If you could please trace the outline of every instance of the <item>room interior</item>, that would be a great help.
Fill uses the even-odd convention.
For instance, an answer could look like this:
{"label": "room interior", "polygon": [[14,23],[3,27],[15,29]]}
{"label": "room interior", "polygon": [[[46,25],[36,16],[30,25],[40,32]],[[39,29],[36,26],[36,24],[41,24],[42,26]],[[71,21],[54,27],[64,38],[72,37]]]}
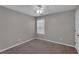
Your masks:
{"label": "room interior", "polygon": [[1,5],[0,8],[0,54],[78,54],[79,52],[79,19],[78,21],[79,17],[79,6],[77,5]]}

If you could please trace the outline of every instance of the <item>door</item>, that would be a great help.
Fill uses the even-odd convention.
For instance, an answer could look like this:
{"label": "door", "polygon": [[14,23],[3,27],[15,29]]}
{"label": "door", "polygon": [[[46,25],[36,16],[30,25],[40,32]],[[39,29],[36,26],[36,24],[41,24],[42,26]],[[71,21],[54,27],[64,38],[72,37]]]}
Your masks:
{"label": "door", "polygon": [[76,31],[75,32],[75,36],[76,48],[79,54],[79,8],[76,12],[75,17],[75,25]]}

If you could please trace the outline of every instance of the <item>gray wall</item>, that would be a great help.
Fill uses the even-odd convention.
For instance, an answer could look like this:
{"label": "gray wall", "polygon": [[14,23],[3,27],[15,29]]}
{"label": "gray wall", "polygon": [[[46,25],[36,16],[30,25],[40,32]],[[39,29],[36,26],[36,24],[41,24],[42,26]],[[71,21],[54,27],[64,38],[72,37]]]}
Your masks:
{"label": "gray wall", "polygon": [[4,49],[16,44],[23,42],[32,38],[35,33],[35,19],[32,17],[18,12],[5,8],[0,6],[0,50]]}
{"label": "gray wall", "polygon": [[39,34],[38,37],[41,38],[49,40],[54,41],[61,43],[68,44],[74,46],[75,44],[75,11],[65,11],[67,12],[56,13],[58,14],[53,14],[46,16],[45,17],[45,30],[46,34],[44,35]]}

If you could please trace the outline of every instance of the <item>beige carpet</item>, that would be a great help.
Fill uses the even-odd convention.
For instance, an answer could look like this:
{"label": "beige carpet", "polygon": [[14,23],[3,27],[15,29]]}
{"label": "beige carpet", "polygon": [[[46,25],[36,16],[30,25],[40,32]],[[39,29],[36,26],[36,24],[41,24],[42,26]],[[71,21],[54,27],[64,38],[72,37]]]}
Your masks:
{"label": "beige carpet", "polygon": [[5,54],[77,54],[77,52],[75,48],[63,45],[57,44],[58,43],[53,43],[41,40],[37,39],[35,39],[33,40],[18,46],[10,49],[0,53]]}

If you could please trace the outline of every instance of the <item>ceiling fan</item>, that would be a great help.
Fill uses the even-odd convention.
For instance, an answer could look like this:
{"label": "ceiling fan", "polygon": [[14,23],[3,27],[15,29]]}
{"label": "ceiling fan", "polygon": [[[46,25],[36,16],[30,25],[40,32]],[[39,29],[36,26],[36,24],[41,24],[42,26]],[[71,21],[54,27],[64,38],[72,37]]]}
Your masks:
{"label": "ceiling fan", "polygon": [[42,15],[45,8],[45,5],[36,5],[36,9],[37,8],[35,12],[39,15]]}

